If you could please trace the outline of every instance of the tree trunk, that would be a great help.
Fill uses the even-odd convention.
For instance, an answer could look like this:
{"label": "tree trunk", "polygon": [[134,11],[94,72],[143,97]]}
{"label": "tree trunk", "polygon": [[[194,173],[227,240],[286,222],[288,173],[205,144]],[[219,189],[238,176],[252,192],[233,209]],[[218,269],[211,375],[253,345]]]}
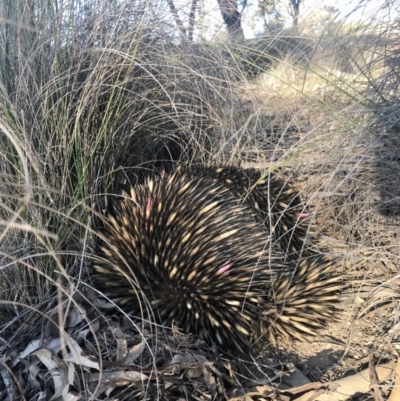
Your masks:
{"label": "tree trunk", "polygon": [[167,0],[171,13],[175,20],[175,22],[178,28],[182,41],[184,42],[187,40],[186,33],[185,29],[182,22],[180,18],[173,2],[173,0]]}
{"label": "tree trunk", "polygon": [[224,21],[227,27],[228,31],[230,37],[233,42],[237,42],[244,41],[244,33],[241,24],[241,16],[238,10],[237,0],[218,0],[219,7]]}
{"label": "tree trunk", "polygon": [[299,11],[300,3],[301,0],[290,0],[292,10],[293,26],[297,28],[298,26]]}
{"label": "tree trunk", "polygon": [[197,0],[192,0],[191,11],[190,9],[189,19],[188,38],[190,42],[193,42],[193,33],[195,22],[195,16],[197,5]]}

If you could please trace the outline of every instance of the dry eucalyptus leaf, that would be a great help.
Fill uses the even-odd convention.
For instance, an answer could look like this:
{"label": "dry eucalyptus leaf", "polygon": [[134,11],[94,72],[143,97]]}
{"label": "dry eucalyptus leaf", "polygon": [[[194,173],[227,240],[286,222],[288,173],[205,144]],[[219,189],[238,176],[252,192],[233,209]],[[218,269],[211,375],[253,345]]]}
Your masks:
{"label": "dry eucalyptus leaf", "polygon": [[63,375],[60,371],[59,366],[56,361],[54,361],[53,357],[51,352],[45,349],[41,349],[37,351],[32,355],[36,355],[45,366],[50,374],[52,378],[54,387],[54,396],[50,399],[51,401],[58,397],[62,396],[65,387],[69,388],[69,383],[63,380]]}
{"label": "dry eucalyptus leaf", "polygon": [[175,355],[171,361],[170,363],[171,365],[176,364],[187,363],[191,363],[204,362],[202,363],[208,362],[206,358],[202,355],[197,355],[187,352],[183,355]]}
{"label": "dry eucalyptus leaf", "polygon": [[93,368],[97,370],[100,370],[98,363],[92,360],[87,356],[85,354],[81,348],[75,340],[68,336],[65,336],[65,341],[68,346],[70,351],[64,361],[74,363],[78,365],[87,367],[88,368]]}
{"label": "dry eucalyptus leaf", "polygon": [[[366,369],[351,376],[347,376],[332,383],[338,386],[336,390],[329,393],[320,394],[316,391],[309,392],[301,396],[297,401],[306,401],[317,395],[319,401],[345,401],[347,400],[356,394],[368,393],[371,384],[369,376],[369,369]],[[385,364],[376,366],[376,370],[380,382],[387,380],[393,372],[393,364],[389,363]]]}
{"label": "dry eucalyptus leaf", "polygon": [[111,371],[109,372],[96,373],[91,376],[90,381],[100,381],[101,385],[104,386],[116,387],[125,386],[129,385],[135,382],[139,382],[140,383],[147,380],[149,377],[139,372],[131,371]]}
{"label": "dry eucalyptus leaf", "polygon": [[86,310],[81,307],[80,306],[79,311],[77,308],[73,308],[69,313],[66,325],[67,328],[73,328],[84,320],[86,319],[87,315]]}
{"label": "dry eucalyptus leaf", "polygon": [[128,354],[125,361],[126,364],[133,364],[135,360],[137,360],[142,354],[146,346],[146,342],[143,338],[142,342],[129,349]]}
{"label": "dry eucalyptus leaf", "polygon": [[117,362],[121,362],[125,361],[126,358],[128,353],[127,344],[127,340],[125,339],[117,339],[117,349],[116,358]]}

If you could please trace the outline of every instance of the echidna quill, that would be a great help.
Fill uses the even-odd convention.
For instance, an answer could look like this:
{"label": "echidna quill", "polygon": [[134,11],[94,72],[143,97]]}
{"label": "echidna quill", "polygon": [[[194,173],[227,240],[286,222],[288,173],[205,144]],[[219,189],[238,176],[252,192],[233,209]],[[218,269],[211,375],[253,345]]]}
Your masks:
{"label": "echidna quill", "polygon": [[184,173],[189,176],[206,178],[216,180],[230,190],[232,194],[253,210],[260,222],[266,225],[269,232],[273,234],[274,243],[287,258],[297,261],[300,256],[308,254],[305,242],[306,238],[311,238],[314,234],[311,226],[306,219],[309,215],[305,209],[298,192],[293,189],[290,183],[281,179],[275,174],[270,174],[263,177],[261,173],[254,169],[243,169],[233,166],[216,167],[212,166],[196,166],[183,169]]}

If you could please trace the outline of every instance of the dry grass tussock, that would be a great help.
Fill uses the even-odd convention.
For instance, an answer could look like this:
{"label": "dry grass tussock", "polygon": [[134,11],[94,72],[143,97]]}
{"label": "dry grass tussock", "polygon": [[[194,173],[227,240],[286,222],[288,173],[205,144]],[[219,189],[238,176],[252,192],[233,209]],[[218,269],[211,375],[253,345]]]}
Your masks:
{"label": "dry grass tussock", "polygon": [[[302,394],[320,389],[313,381],[324,381],[323,389],[336,394],[330,382],[363,370],[371,359],[375,363],[395,361],[399,334],[399,241],[400,235],[399,70],[400,43],[391,29],[354,33],[351,54],[338,33],[336,45],[340,57],[352,60],[352,72],[342,71],[332,63],[332,52],[324,52],[321,39],[315,43],[314,57],[307,64],[294,61],[290,56],[261,69],[255,78],[253,61],[251,77],[242,56],[235,58],[233,50],[225,51],[222,45],[181,46],[158,10],[150,7],[131,9],[127,1],[112,7],[101,2],[69,19],[57,20],[55,10],[37,7],[21,13],[22,2],[15,2],[16,6],[1,14],[19,24],[5,23],[2,29],[0,52],[0,245],[0,372],[0,399],[114,399],[241,399],[246,394],[253,399],[295,399]],[[337,261],[345,283],[341,303],[343,313],[314,339],[255,350],[253,362],[218,354],[198,339],[181,334],[178,327],[164,327],[127,316],[100,296],[92,286],[90,270],[97,240],[98,214],[108,209],[110,198],[129,183],[139,183],[149,174],[172,169],[178,164],[235,164],[257,168],[264,172],[281,166],[283,174],[293,181],[311,210],[322,244]],[[381,393],[388,395],[394,381],[387,381]],[[42,27],[50,26],[51,36]]]}

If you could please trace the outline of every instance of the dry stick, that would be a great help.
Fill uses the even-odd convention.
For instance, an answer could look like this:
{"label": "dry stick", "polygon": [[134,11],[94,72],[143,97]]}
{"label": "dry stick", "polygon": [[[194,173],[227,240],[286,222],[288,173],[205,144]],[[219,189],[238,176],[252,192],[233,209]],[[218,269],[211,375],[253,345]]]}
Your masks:
{"label": "dry stick", "polygon": [[381,306],[374,310],[362,316],[358,319],[359,321],[367,319],[378,312],[382,312],[383,310],[388,309],[393,307],[394,308],[398,306],[398,301],[396,301],[385,305]]}
{"label": "dry stick", "polygon": [[[19,395],[23,401],[26,401],[26,398],[24,396],[24,392],[21,386],[20,382],[10,367],[4,362],[0,359],[0,374],[7,389],[7,394],[9,395],[9,399],[13,399],[16,398],[16,388],[18,388],[19,394]],[[15,383],[11,383],[11,379],[13,379]]]}
{"label": "dry stick", "polygon": [[[319,394],[316,392],[309,392],[303,395],[295,401],[305,401],[314,400],[316,395],[318,396],[318,401],[346,401],[352,396],[358,393],[367,393],[370,389],[369,372],[368,368],[354,375],[343,378],[332,383],[338,384],[337,390],[327,393]],[[383,382],[389,379],[393,371],[394,366],[392,362],[376,366],[376,370],[379,382]]]}
{"label": "dry stick", "polygon": [[383,398],[382,394],[379,387],[379,381],[373,359],[373,352],[372,347],[370,347],[369,352],[369,375],[371,384],[370,387],[374,392],[375,401],[384,401]]}

